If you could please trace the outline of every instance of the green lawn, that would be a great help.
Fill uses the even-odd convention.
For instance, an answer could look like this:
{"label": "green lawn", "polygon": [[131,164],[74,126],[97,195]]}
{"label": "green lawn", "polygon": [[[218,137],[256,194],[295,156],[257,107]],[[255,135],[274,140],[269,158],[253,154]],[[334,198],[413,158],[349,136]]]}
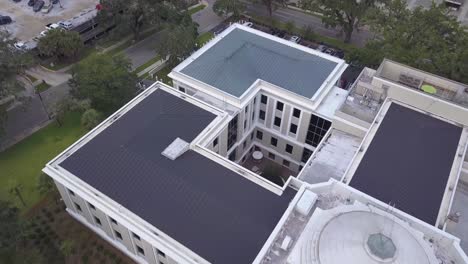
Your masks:
{"label": "green lawn", "polygon": [[207,6],[202,4],[194,8],[188,10],[189,15],[192,15],[197,12],[202,10]]}
{"label": "green lawn", "polygon": [[144,70],[161,59],[158,54],[157,56],[156,54],[156,56],[148,61],[142,65],[138,67],[133,71],[137,74],[142,71]]}
{"label": "green lawn", "polygon": [[202,47],[203,45],[214,37],[214,34],[211,32],[207,32],[202,34],[197,38],[197,43],[198,47]]}
{"label": "green lawn", "polygon": [[[37,181],[43,167],[49,161],[84,134],[85,130],[80,126],[80,114],[76,113],[72,113],[66,117],[61,128],[56,121],[10,148],[0,153],[0,199],[4,200],[8,199],[14,202],[23,212],[40,200],[40,196],[36,189]],[[23,207],[17,198],[9,195],[9,190],[12,186],[20,184],[24,187],[21,192],[28,207]]]}
{"label": "green lawn", "polygon": [[38,84],[40,85],[35,86],[36,92],[39,93],[46,91],[47,89],[51,87],[51,86],[44,81],[41,82],[43,83]]}

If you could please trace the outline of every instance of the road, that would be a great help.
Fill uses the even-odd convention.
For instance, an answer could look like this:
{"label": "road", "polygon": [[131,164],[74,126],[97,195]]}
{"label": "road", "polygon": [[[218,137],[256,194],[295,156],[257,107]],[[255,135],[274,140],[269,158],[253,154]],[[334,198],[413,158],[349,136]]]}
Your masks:
{"label": "road", "polygon": [[[329,37],[335,38],[342,39],[341,29],[328,28],[323,25],[320,17],[315,16],[307,14],[303,12],[294,10],[287,8],[280,8],[273,12],[273,17],[278,20],[284,23],[291,21],[298,27],[302,28],[306,26],[310,26],[317,34]],[[352,36],[351,43],[361,47],[364,46],[367,41],[373,37],[373,33],[370,32],[366,29],[362,29],[359,31],[355,31]],[[247,4],[247,13],[258,16],[268,17],[268,13],[266,8],[262,5],[252,4]]]}
{"label": "road", "polygon": [[198,32],[201,34],[209,31],[215,27],[219,24],[224,20],[223,18],[216,15],[213,11],[212,7],[216,0],[206,0],[201,2],[203,3],[201,4],[207,5],[204,9],[192,15],[192,20],[197,23],[199,24]]}
{"label": "road", "polygon": [[159,31],[124,50],[125,56],[131,61],[132,65],[132,71],[156,56],[157,54],[155,48],[157,44],[161,39],[162,31]]}

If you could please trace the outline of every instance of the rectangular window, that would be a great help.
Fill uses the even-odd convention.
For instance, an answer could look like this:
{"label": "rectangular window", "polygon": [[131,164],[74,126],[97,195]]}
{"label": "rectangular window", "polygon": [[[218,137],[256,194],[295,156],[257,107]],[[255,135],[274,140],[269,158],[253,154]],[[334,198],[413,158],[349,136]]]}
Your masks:
{"label": "rectangular window", "polygon": [[269,152],[268,155],[269,158],[274,160],[275,158],[275,154]]}
{"label": "rectangular window", "polygon": [[292,146],[288,144],[286,144],[285,152],[286,150],[286,152],[291,154],[293,150],[293,146]]}
{"label": "rectangular window", "polygon": [[290,165],[290,162],[287,160],[283,160],[283,165],[287,167],[291,166]]}
{"label": "rectangular window", "polygon": [[255,117],[255,111],[252,111],[251,120],[253,121]]}
{"label": "rectangular window", "polygon": [[88,203],[89,207],[94,210],[96,209],[94,205],[90,203]]}
{"label": "rectangular window", "polygon": [[218,138],[215,138],[213,142],[213,147],[216,147],[218,144]]}
{"label": "rectangular window", "polygon": [[248,104],[245,109],[245,113],[249,112],[248,111],[248,107],[249,109]]}
{"label": "rectangular window", "polygon": [[274,125],[278,127],[282,126],[281,125],[281,118],[277,117],[275,117],[274,121]]}
{"label": "rectangular window", "polygon": [[98,217],[94,216],[94,219],[97,225],[98,224],[100,227],[102,225],[100,219]]}
{"label": "rectangular window", "polygon": [[261,110],[259,112],[259,119],[261,120],[265,120],[265,111]]}
{"label": "rectangular window", "polygon": [[159,250],[157,250],[157,254],[165,258],[166,254],[165,256],[165,253]]}
{"label": "rectangular window", "polygon": [[247,125],[247,120],[244,120],[244,131],[246,129]]}
{"label": "rectangular window", "polygon": [[137,249],[138,254],[140,254],[144,256],[145,254],[144,249],[137,245],[136,247]]}
{"label": "rectangular window", "polygon": [[138,240],[141,240],[140,236],[136,235],[138,234],[132,233],[133,237]]}
{"label": "rectangular window", "polygon": [[109,217],[110,221],[114,224],[117,225],[117,221],[111,217]]}
{"label": "rectangular window", "polygon": [[237,135],[238,121],[238,117],[237,115],[229,122],[228,127],[228,150],[230,150],[237,140]]}
{"label": "rectangular window", "polygon": [[268,100],[268,97],[264,95],[261,95],[261,103],[263,104],[267,104]]}
{"label": "rectangular window", "polygon": [[75,202],[74,204],[77,210],[81,212],[82,212],[81,206]]}
{"label": "rectangular window", "polygon": [[186,92],[185,88],[179,86],[179,91],[183,92],[184,94]]}
{"label": "rectangular window", "polygon": [[277,145],[277,139],[273,137],[271,139],[271,145],[276,147]]}
{"label": "rectangular window", "polygon": [[256,97],[254,97],[253,101],[253,105],[257,104],[256,103]]}
{"label": "rectangular window", "polygon": [[302,162],[306,163],[312,154],[313,152],[310,150],[306,148],[304,148],[301,160]]}
{"label": "rectangular window", "polygon": [[252,140],[254,136],[254,135],[253,131],[250,135],[250,139]]}
{"label": "rectangular window", "polygon": [[310,145],[317,147],[331,126],[331,122],[312,114],[309,124],[305,142]]}
{"label": "rectangular window", "polygon": [[279,101],[277,101],[276,108],[278,110],[283,111],[284,107],[284,103],[283,103]]}
{"label": "rectangular window", "polygon": [[247,144],[247,141],[244,141],[243,144],[243,149],[245,149]]}
{"label": "rectangular window", "polygon": [[300,118],[301,112],[302,111],[296,108],[294,108],[293,111],[293,116],[297,118]]}
{"label": "rectangular window", "polygon": [[257,131],[256,134],[257,139],[262,140],[263,138],[263,133],[261,131]]}
{"label": "rectangular window", "polygon": [[71,190],[68,189],[69,194],[73,196],[75,196],[75,193]]}
{"label": "rectangular window", "polygon": [[295,124],[291,124],[290,128],[290,132],[294,134],[298,133],[297,132],[297,125]]}
{"label": "rectangular window", "polygon": [[116,237],[120,240],[122,240],[123,239],[121,233],[117,231],[114,230],[114,233]]}

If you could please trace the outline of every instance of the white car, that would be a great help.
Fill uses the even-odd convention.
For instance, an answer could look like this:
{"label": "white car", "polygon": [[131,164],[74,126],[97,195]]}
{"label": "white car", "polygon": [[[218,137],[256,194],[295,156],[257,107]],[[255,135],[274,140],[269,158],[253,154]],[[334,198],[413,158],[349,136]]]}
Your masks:
{"label": "white car", "polygon": [[60,28],[59,24],[54,23],[46,25],[46,29],[48,30]]}
{"label": "white car", "polygon": [[41,32],[40,33],[38,37],[41,38],[46,36],[48,32],[48,30],[45,30]]}
{"label": "white car", "polygon": [[19,50],[26,50],[27,47],[25,43],[23,42],[16,42],[14,45],[15,48]]}
{"label": "white car", "polygon": [[296,43],[299,43],[301,39],[299,36],[292,36],[289,40]]}
{"label": "white car", "polygon": [[253,23],[251,22],[246,22],[242,25],[249,27],[253,27]]}
{"label": "white car", "polygon": [[63,29],[70,30],[73,26],[73,24],[69,21],[62,21],[58,23],[60,27],[65,28]]}

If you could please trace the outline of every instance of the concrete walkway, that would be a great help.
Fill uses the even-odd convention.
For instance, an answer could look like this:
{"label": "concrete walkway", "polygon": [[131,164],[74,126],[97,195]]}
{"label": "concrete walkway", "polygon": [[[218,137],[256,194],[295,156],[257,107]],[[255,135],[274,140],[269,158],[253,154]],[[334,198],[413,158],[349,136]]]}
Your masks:
{"label": "concrete walkway", "polygon": [[35,78],[40,80],[44,80],[48,85],[55,86],[61,84],[68,81],[71,77],[71,75],[67,73],[49,70],[39,65],[36,66],[26,70],[27,74],[34,77]]}

